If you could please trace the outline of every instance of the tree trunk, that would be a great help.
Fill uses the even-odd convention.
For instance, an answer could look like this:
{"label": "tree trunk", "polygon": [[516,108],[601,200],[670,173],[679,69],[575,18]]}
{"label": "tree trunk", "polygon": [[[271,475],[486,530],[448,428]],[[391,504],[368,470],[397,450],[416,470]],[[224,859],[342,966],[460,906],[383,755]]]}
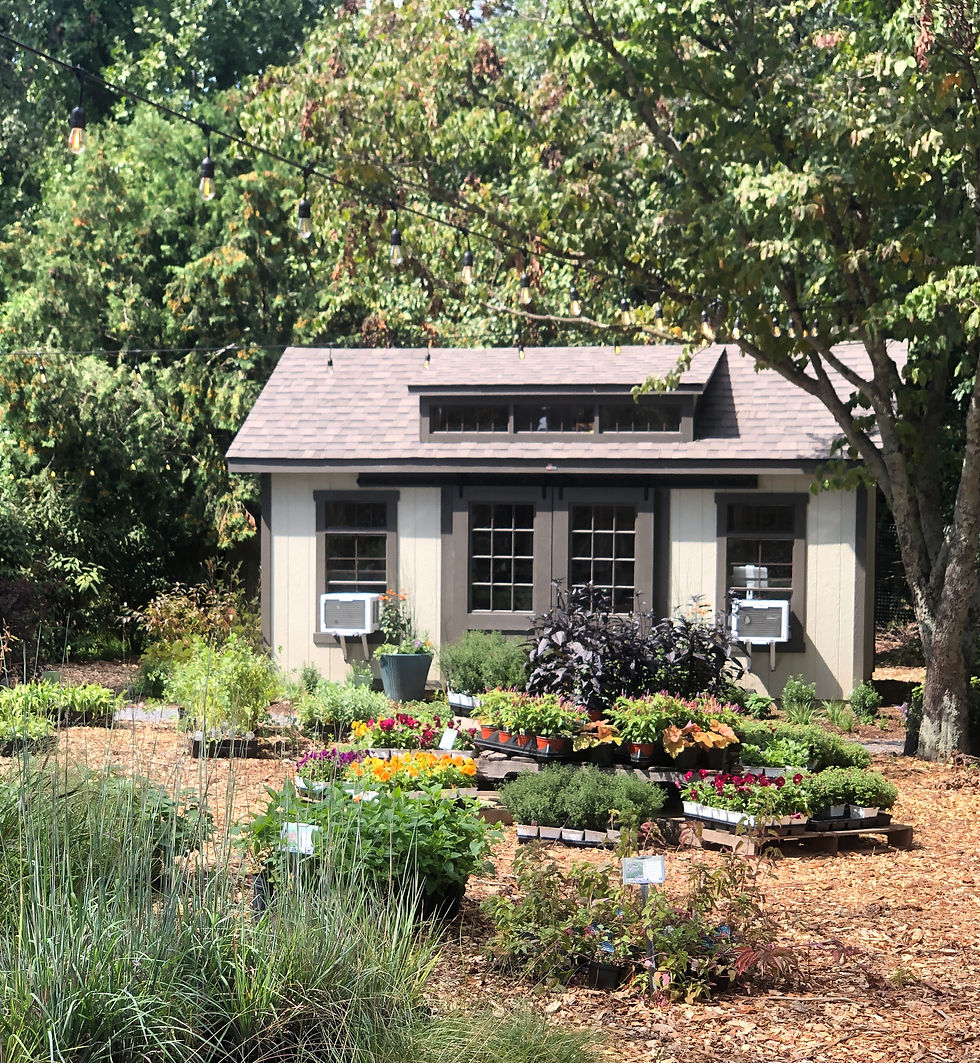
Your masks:
{"label": "tree trunk", "polygon": [[969,751],[970,742],[969,713],[969,681],[971,660],[964,651],[964,638],[961,633],[945,627],[933,631],[930,638],[922,637],[926,668],[922,716],[919,736],[918,757],[932,761],[948,759],[955,751]]}

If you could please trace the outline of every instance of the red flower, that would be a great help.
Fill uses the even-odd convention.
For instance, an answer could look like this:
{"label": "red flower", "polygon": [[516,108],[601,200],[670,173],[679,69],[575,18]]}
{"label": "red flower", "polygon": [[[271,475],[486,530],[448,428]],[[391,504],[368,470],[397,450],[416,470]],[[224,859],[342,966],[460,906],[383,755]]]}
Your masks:
{"label": "red flower", "polygon": [[685,773],[684,778],[685,782],[690,782],[694,777],[694,772],[690,770]]}
{"label": "red flower", "polygon": [[802,774],[798,773],[794,775],[793,780],[794,784],[799,785],[803,782],[803,778]]}
{"label": "red flower", "polygon": [[763,776],[758,779],[759,785],[763,787],[768,787],[770,784],[770,780],[767,776]]}
{"label": "red flower", "polygon": [[778,790],[779,789],[783,788],[786,782],[785,777],[779,776],[774,780],[774,784]]}

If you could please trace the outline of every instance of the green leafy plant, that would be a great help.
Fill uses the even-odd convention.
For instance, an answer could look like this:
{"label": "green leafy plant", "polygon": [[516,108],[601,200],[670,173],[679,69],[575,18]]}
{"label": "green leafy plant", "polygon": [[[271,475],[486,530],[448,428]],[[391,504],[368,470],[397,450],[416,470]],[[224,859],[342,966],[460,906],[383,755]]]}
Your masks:
{"label": "green leafy plant", "polygon": [[828,767],[845,767],[849,766],[866,767],[871,764],[871,754],[862,744],[842,738],[816,725],[797,725],[784,722],[742,721],[735,727],[742,744],[750,743],[765,749],[778,740],[790,740],[806,745],[810,751],[809,770],[818,771]]}
{"label": "green leafy plant", "polygon": [[487,690],[480,698],[480,706],[477,718],[481,724],[500,730],[512,731],[515,713],[519,711],[519,706],[528,697],[523,692],[515,689],[495,689]]}
{"label": "green leafy plant", "polygon": [[[757,956],[775,945],[776,932],[751,868],[730,858],[721,868],[694,867],[683,896],[671,896],[661,889],[651,889],[645,906],[636,888],[622,885],[620,865],[595,866],[579,863],[566,870],[530,847],[518,852],[514,862],[515,884],[499,895],[488,898],[483,905],[494,924],[494,933],[486,946],[492,959],[532,979],[574,980],[583,962],[597,961],[622,965],[633,978],[629,985],[635,991],[650,991],[661,999],[693,1001],[706,998],[719,986],[727,989],[754,976]],[[795,962],[791,950],[781,949],[781,966],[771,965],[766,973],[784,976],[791,972]]]}
{"label": "green leafy plant", "polygon": [[844,700],[835,699],[824,702],[823,709],[829,723],[838,729],[846,733],[851,732],[855,726],[856,718],[854,713]]}
{"label": "green leafy plant", "polygon": [[862,723],[873,724],[877,717],[882,701],[881,696],[870,683],[862,682],[854,687],[848,696],[848,701],[852,711]]}
{"label": "green leafy plant", "polygon": [[109,724],[123,703],[123,697],[98,684],[71,685],[42,681],[19,684],[13,687],[0,689],[0,713],[8,711],[16,715],[21,712],[27,716],[45,717],[60,724]]}
{"label": "green leafy plant", "polygon": [[549,826],[570,826],[578,829],[603,830],[615,823],[631,829],[656,817],[663,807],[666,795],[661,787],[625,774],[603,772],[593,766],[558,765],[547,767],[538,772],[524,772],[499,790],[500,801],[511,813],[516,822]]}
{"label": "green leafy plant", "polygon": [[268,707],[282,689],[282,682],[276,666],[267,655],[255,651],[233,633],[221,646],[215,646],[198,637],[193,640],[193,653],[189,659],[180,663],[166,681],[163,696],[184,709],[186,725],[210,734],[220,729],[224,733],[254,733],[268,718]]}
{"label": "green leafy plant", "polygon": [[585,711],[559,697],[559,695],[526,695],[516,700],[512,707],[508,721],[511,729],[519,733],[539,735],[549,737],[573,737],[588,719]]}
{"label": "green leafy plant", "polygon": [[764,746],[759,746],[752,743],[746,743],[742,745],[740,756],[742,764],[746,766],[789,767],[807,769],[811,755],[809,744],[786,737],[781,737]]}
{"label": "green leafy plant", "polygon": [[491,688],[523,688],[527,679],[527,647],[524,640],[505,636],[499,631],[474,631],[467,631],[459,640],[443,644],[439,651],[439,668],[447,688],[458,693],[476,696]]}
{"label": "green leafy plant", "polygon": [[806,682],[802,676],[791,676],[786,682],[783,688],[780,699],[782,711],[787,721],[794,724],[810,724],[817,709],[816,691],[815,684]]}
{"label": "green leafy plant", "polygon": [[811,806],[816,809],[837,805],[852,805],[885,809],[891,808],[897,799],[898,793],[897,787],[879,773],[853,767],[845,768],[830,768],[808,777],[805,784],[810,796]]}
{"label": "green leafy plant", "polygon": [[390,717],[393,712],[393,704],[383,692],[373,691],[370,687],[351,683],[338,683],[321,679],[312,692],[301,697],[296,707],[298,721],[305,730],[317,732],[326,731],[340,738],[346,735],[355,721],[363,722]]}

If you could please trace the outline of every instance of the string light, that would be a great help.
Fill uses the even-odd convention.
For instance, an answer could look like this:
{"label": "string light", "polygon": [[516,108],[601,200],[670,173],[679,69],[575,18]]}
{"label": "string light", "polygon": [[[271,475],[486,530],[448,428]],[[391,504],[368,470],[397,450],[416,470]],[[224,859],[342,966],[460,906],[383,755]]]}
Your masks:
{"label": "string light", "polygon": [[308,166],[303,170],[303,195],[298,204],[297,213],[297,233],[301,239],[308,240],[312,235],[313,230],[311,218],[311,205],[307,197],[307,184],[310,170]]}
{"label": "string light", "polygon": [[619,302],[619,310],[620,322],[623,327],[631,327],[635,321],[635,316],[628,298],[624,293]]}
{"label": "string light", "polygon": [[210,156],[210,131],[207,126],[203,127],[206,139],[206,153],[200,165],[200,173],[199,192],[203,201],[209,201],[214,199],[216,193],[215,172],[215,165]]}
{"label": "string light", "polygon": [[778,338],[782,335],[782,330],[776,315],[773,315],[771,319],[772,327],[772,333],[773,337]]}
{"label": "string light", "polygon": [[69,131],[67,143],[70,152],[76,155],[80,154],[85,150],[87,142],[86,125],[86,118],[82,102],[83,83],[81,68],[75,67],[75,73],[78,81],[79,95],[78,105],[71,111],[69,122]]}
{"label": "string light", "polygon": [[742,337],[742,331],[740,314],[737,313],[734,322],[731,334],[733,339],[737,341]]}
{"label": "string light", "polygon": [[532,295],[530,287],[530,279],[528,273],[522,272],[520,279],[519,300],[520,304],[526,306],[530,304],[532,300]]}
{"label": "string light", "polygon": [[796,328],[791,316],[787,320],[786,332],[789,339],[796,339]]}
{"label": "string light", "polygon": [[393,266],[398,266],[402,263],[403,259],[401,248],[402,240],[401,234],[398,228],[398,221],[397,210],[394,213],[394,225],[391,231],[390,238],[390,261]]}
{"label": "string light", "polygon": [[715,331],[710,319],[707,309],[701,311],[701,321],[700,332],[705,341],[709,343],[715,339]]}
{"label": "string light", "polygon": [[577,318],[582,315],[583,309],[579,293],[574,282],[570,285],[569,294],[569,311],[571,316]]}
{"label": "string light", "polygon": [[655,326],[659,328],[663,328],[663,322],[664,318],[662,305],[660,296],[658,294],[653,307],[653,313]]}
{"label": "string light", "polygon": [[426,353],[423,365],[423,369],[429,369],[431,362],[431,350]]}
{"label": "string light", "polygon": [[46,385],[48,381],[44,364],[42,358],[39,362],[39,377],[41,385]]}
{"label": "string light", "polygon": [[461,273],[461,279],[463,284],[470,285],[474,282],[474,257],[471,249],[469,245],[469,239],[467,235],[467,246],[462,256]]}

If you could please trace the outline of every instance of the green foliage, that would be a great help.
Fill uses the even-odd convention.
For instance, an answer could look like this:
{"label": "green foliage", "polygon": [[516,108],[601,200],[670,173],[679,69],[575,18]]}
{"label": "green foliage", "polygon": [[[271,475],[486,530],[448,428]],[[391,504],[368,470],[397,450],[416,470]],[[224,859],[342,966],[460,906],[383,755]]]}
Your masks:
{"label": "green foliage", "polygon": [[811,748],[809,743],[804,742],[785,737],[780,737],[763,746],[759,746],[752,743],[743,743],[740,755],[742,764],[748,767],[757,766],[807,768],[811,759]]}
{"label": "green foliage", "polygon": [[296,856],[282,850],[282,834],[285,823],[302,823],[314,825],[314,854],[300,869],[308,883],[326,884],[333,879],[359,881],[383,895],[393,889],[434,896],[460,890],[481,864],[497,834],[480,816],[476,799],[443,799],[437,786],[409,795],[399,789],[384,790],[369,800],[360,800],[338,787],[326,789],[315,803],[301,801],[290,782],[281,791],[270,791],[270,800],[264,812],[253,817],[244,827],[243,844],[280,883],[296,871]]}
{"label": "green foliage", "polygon": [[0,705],[0,750],[5,756],[19,750],[32,750],[46,745],[55,732],[55,722],[49,717],[40,713],[29,711],[23,703],[15,700],[4,700]]}
{"label": "green foliage", "polygon": [[257,652],[233,633],[223,645],[215,646],[198,637],[191,640],[193,651],[188,659],[176,665],[165,681],[163,695],[166,700],[183,708],[187,725],[208,734],[226,724],[237,732],[256,732],[267,719],[269,705],[281,691],[281,680],[276,666],[267,655]]}
{"label": "green foliage", "polygon": [[662,809],[666,795],[661,787],[620,773],[611,774],[603,772],[593,766],[567,766],[548,766],[539,772],[523,772],[499,789],[499,798],[518,823],[595,830],[604,830],[618,824],[633,829],[654,818]]}
{"label": "green foliage", "polygon": [[792,741],[806,746],[809,751],[809,767],[811,771],[818,771],[824,768],[854,766],[864,768],[871,763],[871,753],[859,743],[843,739],[815,725],[798,725],[781,722],[768,723],[764,722],[744,721],[736,726],[736,731],[742,744],[751,744],[764,750],[777,741]]}
{"label": "green foliage", "polygon": [[854,687],[848,696],[848,701],[851,709],[861,722],[867,724],[873,724],[877,717],[881,704],[881,696],[870,683],[862,682]]}
{"label": "green foliage", "polygon": [[817,810],[834,805],[849,805],[887,809],[894,805],[898,795],[897,787],[879,773],[856,767],[827,768],[805,779],[804,784],[808,792],[811,808]]}
{"label": "green foliage", "polygon": [[[307,694],[312,694],[315,690],[318,684],[323,678],[315,665],[308,663],[303,665],[300,675],[300,684],[303,691]],[[353,666],[352,667],[352,674],[355,674]]]}
{"label": "green foliage", "polygon": [[439,668],[448,689],[465,694],[480,694],[492,688],[523,688],[527,680],[527,647],[523,640],[505,637],[500,631],[468,631],[459,640],[441,645],[439,653]]}
{"label": "green foliage", "polygon": [[852,731],[856,723],[855,715],[844,700],[834,699],[823,703],[823,710],[829,723],[840,730],[846,732]]}
{"label": "green foliage", "polygon": [[511,730],[520,733],[553,737],[573,737],[587,721],[587,715],[583,710],[554,694],[534,695],[527,694],[520,697],[513,703],[506,721]]}
{"label": "green foliage", "polygon": [[329,731],[340,737],[346,735],[355,721],[364,722],[391,716],[393,712],[393,702],[382,692],[373,691],[370,687],[353,683],[338,683],[321,679],[312,692],[301,697],[296,707],[297,717],[301,726],[308,731]]}
{"label": "green foliage", "polygon": [[18,684],[10,688],[0,688],[0,713],[15,717],[19,714],[46,718],[55,723],[66,724],[111,724],[114,714],[123,706],[123,697],[97,684],[65,685],[43,681]]}
{"label": "green foliage", "polygon": [[[652,990],[660,999],[693,1001],[709,997],[716,988],[744,982],[752,973],[749,955],[764,952],[775,944],[775,926],[764,908],[761,892],[747,861],[728,860],[721,868],[694,867],[685,896],[675,898],[653,887],[645,906],[635,888],[622,885],[620,865],[574,864],[567,872],[531,846],[518,852],[514,863],[516,886],[483,902],[495,927],[487,948],[492,958],[535,981],[547,978],[569,981],[585,961],[617,962],[636,975],[632,988]],[[786,948],[780,954],[783,975],[794,969],[793,954]],[[644,961],[648,947],[653,961],[647,966]]]}
{"label": "green foliage", "polygon": [[815,684],[806,682],[802,676],[791,676],[787,680],[783,688],[780,699],[781,706],[784,716],[789,723],[803,725],[810,724],[818,707],[817,702]]}

